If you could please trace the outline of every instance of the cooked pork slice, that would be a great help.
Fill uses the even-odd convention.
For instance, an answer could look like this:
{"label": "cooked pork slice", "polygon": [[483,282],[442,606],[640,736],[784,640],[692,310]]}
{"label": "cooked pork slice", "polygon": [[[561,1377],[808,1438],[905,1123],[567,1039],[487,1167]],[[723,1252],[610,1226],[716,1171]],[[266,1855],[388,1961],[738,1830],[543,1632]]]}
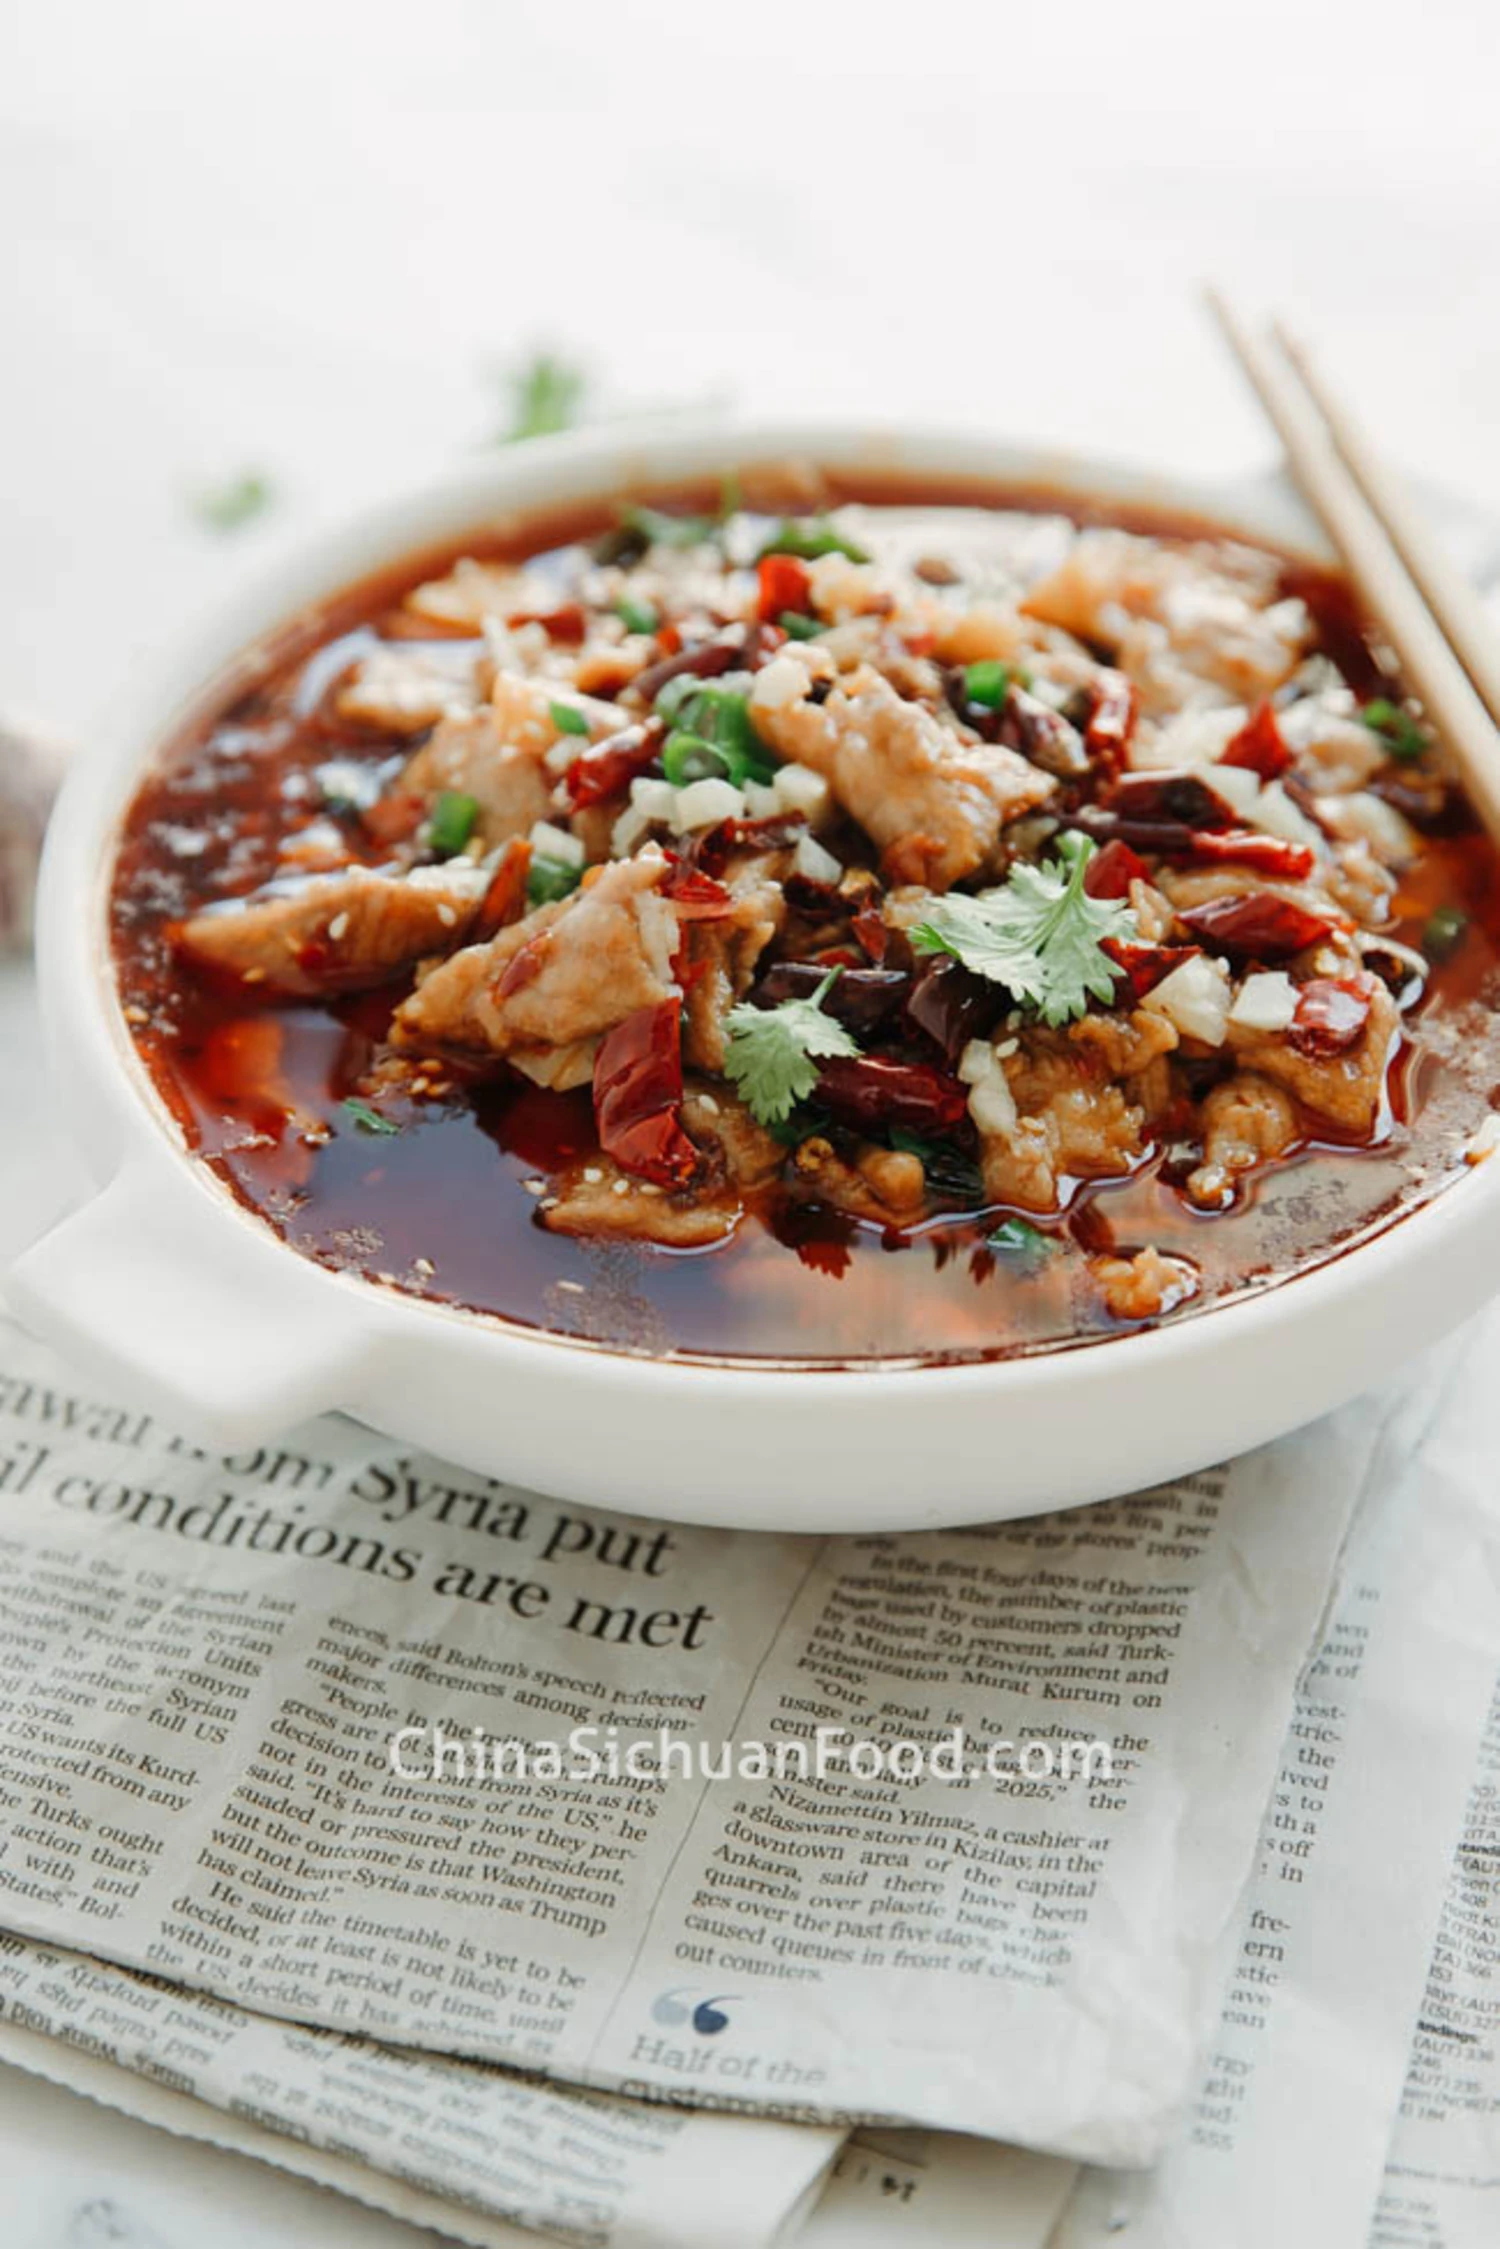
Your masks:
{"label": "cooked pork slice", "polygon": [[1134,1321],[1157,1318],[1198,1294],[1198,1273],[1187,1259],[1164,1255],[1150,1245],[1130,1257],[1094,1257],[1089,1262],[1090,1271],[1108,1310],[1115,1319]]}
{"label": "cooked pork slice", "polygon": [[1369,1013],[1361,1035],[1346,1051],[1329,1055],[1302,1052],[1289,1035],[1231,1034],[1243,1067],[1284,1087],[1311,1112],[1357,1137],[1368,1137],[1375,1128],[1383,1102],[1387,1069],[1399,1024],[1399,1009],[1384,985],[1372,976],[1364,980]]}
{"label": "cooked pork slice", "polygon": [[1275,558],[1223,542],[1210,546],[1176,546],[1113,528],[1081,530],[1062,565],[1030,588],[1021,606],[1026,614],[1062,628],[1091,644],[1106,646],[1140,691],[1143,707],[1150,715],[1203,700],[1252,703],[1289,679],[1301,659],[1312,627],[1302,602],[1281,599]]}
{"label": "cooked pork slice", "polygon": [[598,1035],[641,1007],[659,1004],[677,992],[672,963],[679,940],[678,917],[669,900],[657,895],[668,861],[651,846],[632,859],[601,867],[570,897],[532,913],[485,944],[468,947],[435,968],[397,1012],[391,1035],[398,1046],[513,1057],[536,1075],[536,1051],[568,1047]]}
{"label": "cooked pork slice", "polygon": [[541,1223],[551,1231],[595,1238],[646,1241],[681,1248],[709,1246],[725,1239],[735,1228],[743,1212],[733,1193],[716,1197],[697,1187],[679,1194],[666,1192],[623,1171],[603,1157],[569,1174],[556,1198],[540,1207]]}
{"label": "cooked pork slice", "polygon": [[550,816],[553,783],[545,763],[545,748],[507,740],[499,719],[492,708],[445,720],[409,761],[397,785],[403,792],[434,798],[448,791],[473,797],[479,808],[475,832],[485,849],[492,849],[517,836],[527,835],[535,823]]}
{"label": "cooked pork slice", "polygon": [[[1039,1213],[1056,1209],[1066,1180],[1123,1176],[1144,1149],[1145,1107],[1129,1100],[1119,1085],[1108,1081],[1104,1057],[1054,1032],[1028,1032],[1010,1053],[996,1054],[1004,1088],[991,1075],[976,1083],[970,1108],[980,1129],[983,1177],[987,1200]],[[964,1068],[973,1083],[979,1074]]]}
{"label": "cooked pork slice", "polygon": [[246,898],[206,909],[175,929],[178,949],[195,963],[290,996],[353,990],[379,983],[427,955],[444,952],[459,944],[481,905],[487,877],[466,860],[399,875],[355,866],[334,874],[281,879]]}
{"label": "cooked pork slice", "polygon": [[853,1162],[846,1161],[825,1138],[815,1136],[802,1140],[792,1155],[789,1177],[793,1185],[810,1199],[827,1204],[855,1218],[894,1228],[909,1226],[925,1209],[925,1173],[920,1157],[868,1144],[862,1145]]}
{"label": "cooked pork slice", "polygon": [[748,1107],[724,1086],[712,1089],[701,1081],[690,1081],[686,1088],[681,1111],[684,1128],[699,1147],[716,1161],[724,1176],[737,1186],[758,1186],[776,1176],[787,1157],[787,1148],[753,1117]]}
{"label": "cooked pork slice", "polygon": [[690,926],[685,947],[684,1055],[688,1065],[717,1073],[723,1070],[725,1049],[724,1017],[749,988],[761,956],[785,923],[786,903],[779,882],[753,876],[728,885],[735,904],[730,915]]}
{"label": "cooked pork slice", "polygon": [[1186,1186],[1190,1199],[1202,1209],[1218,1209],[1232,1199],[1236,1179],[1259,1165],[1282,1155],[1298,1136],[1295,1113],[1289,1095],[1268,1078],[1246,1070],[1210,1090],[1199,1111],[1203,1132],[1203,1162],[1191,1175]]}
{"label": "cooked pork slice", "polygon": [[447,716],[472,707],[475,699],[471,657],[459,663],[439,646],[436,650],[394,646],[379,648],[359,663],[335,696],[335,704],[340,716],[399,734],[417,734]]}
{"label": "cooked pork slice", "polygon": [[940,891],[976,872],[994,856],[1003,825],[1049,799],[1056,782],[1008,748],[963,740],[922,704],[905,701],[879,673],[862,667],[835,686],[821,705],[811,700],[812,674],[798,658],[782,655],[758,673],[750,702],[756,727],[779,755],[824,775],[845,811],[863,826],[885,854],[885,872],[895,882],[923,881]]}

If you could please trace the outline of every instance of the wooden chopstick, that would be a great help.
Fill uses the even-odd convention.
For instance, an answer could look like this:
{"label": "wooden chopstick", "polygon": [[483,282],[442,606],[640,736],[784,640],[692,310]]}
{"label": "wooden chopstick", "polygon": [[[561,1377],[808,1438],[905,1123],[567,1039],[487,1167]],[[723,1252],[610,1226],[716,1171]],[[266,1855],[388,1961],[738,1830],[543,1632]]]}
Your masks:
{"label": "wooden chopstick", "polygon": [[1277,322],[1272,326],[1276,340],[1323,417],[1337,449],[1447,637],[1496,723],[1500,725],[1500,631],[1486,613],[1472,584],[1437,543],[1402,482],[1380,459],[1357,422],[1331,393],[1304,345]]}
{"label": "wooden chopstick", "polygon": [[1500,733],[1449,639],[1439,596],[1430,607],[1371,502],[1355,481],[1318,406],[1293,366],[1253,335],[1219,292],[1209,289],[1206,296],[1220,328],[1280,436],[1301,489],[1326,529],[1368,613],[1394,648],[1406,678],[1461,773],[1475,809],[1495,843],[1500,847]]}

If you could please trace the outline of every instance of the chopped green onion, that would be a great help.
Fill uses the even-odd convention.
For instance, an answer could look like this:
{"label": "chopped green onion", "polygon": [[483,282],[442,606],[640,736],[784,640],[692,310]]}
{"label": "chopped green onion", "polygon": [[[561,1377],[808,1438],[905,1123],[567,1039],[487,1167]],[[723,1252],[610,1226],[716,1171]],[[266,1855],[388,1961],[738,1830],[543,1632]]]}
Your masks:
{"label": "chopped green onion", "polygon": [[1390,756],[1400,762],[1415,762],[1424,756],[1429,746],[1427,736],[1403,708],[1386,698],[1376,698],[1365,705],[1359,713],[1363,723],[1381,739]]}
{"label": "chopped green onion", "polygon": [[558,701],[551,701],[548,706],[550,718],[559,735],[587,737],[590,731],[587,719],[576,706]]}
{"label": "chopped green onion", "polygon": [[1468,931],[1469,917],[1459,908],[1450,905],[1440,907],[1433,912],[1424,926],[1421,937],[1422,950],[1429,960],[1440,962],[1450,958],[1458,949]]}
{"label": "chopped green onion", "polygon": [[1056,1245],[1046,1234],[1022,1219],[1010,1218],[1005,1220],[987,1237],[986,1246],[1002,1257],[1026,1266],[1036,1266],[1046,1261],[1054,1252]]}
{"label": "chopped green onion", "polygon": [[667,781],[677,788],[704,779],[730,778],[732,767],[728,755],[702,736],[688,731],[676,731],[668,737],[662,755],[663,772]]}
{"label": "chopped green onion", "polygon": [[616,612],[629,632],[637,634],[655,634],[659,628],[660,620],[658,611],[650,602],[626,595],[621,597],[616,604]]}
{"label": "chopped green onion", "polygon": [[677,731],[712,747],[724,761],[724,772],[737,788],[752,780],[767,786],[774,778],[775,768],[759,741],[751,721],[748,698],[735,690],[680,674],[665,684],[655,702],[656,714],[670,722]]}
{"label": "chopped green onion", "polygon": [[395,1122],[381,1114],[364,1101],[350,1097],[341,1104],[351,1118],[357,1129],[369,1134],[381,1136],[393,1136],[402,1129]]}
{"label": "chopped green onion", "polygon": [[871,561],[869,553],[831,524],[826,517],[814,517],[786,519],[760,549],[758,560],[769,554],[785,554],[804,560],[814,560],[837,552],[858,565]]}
{"label": "chopped green onion", "polygon": [[823,628],[817,619],[800,613],[783,611],[777,621],[790,638],[797,641],[809,641],[819,636]]}
{"label": "chopped green onion", "polygon": [[963,677],[963,693],[966,701],[997,710],[1003,705],[1013,678],[1012,667],[998,660],[981,660],[965,666]]}
{"label": "chopped green onion", "polygon": [[577,888],[583,871],[582,867],[539,853],[532,858],[527,881],[527,898],[530,906],[535,907],[561,900]]}
{"label": "chopped green onion", "polygon": [[473,833],[479,816],[479,803],[473,795],[458,792],[444,792],[437,799],[429,820],[428,837],[430,848],[440,856],[451,857],[463,852]]}

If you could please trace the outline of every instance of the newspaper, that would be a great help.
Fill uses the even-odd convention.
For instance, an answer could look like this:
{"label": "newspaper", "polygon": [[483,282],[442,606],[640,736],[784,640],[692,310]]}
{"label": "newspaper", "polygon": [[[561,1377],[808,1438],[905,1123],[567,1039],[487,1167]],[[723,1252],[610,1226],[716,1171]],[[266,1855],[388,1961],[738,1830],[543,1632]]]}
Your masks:
{"label": "newspaper", "polygon": [[1221,2016],[1204,2052],[1197,2096],[1170,2154],[1150,2174],[1086,2173],[1057,2233],[1055,2249],[1197,2249],[1257,2249],[1267,2241],[1364,2249],[1451,1853],[1492,1689],[1500,1630],[1500,1510],[1484,1466],[1500,1446],[1500,1400],[1482,1372],[1500,1337],[1493,1320],[1435,1365],[1387,1426],[1369,1504],[1362,1510],[1321,1643],[1305,1674],[1262,1829],[1258,1859],[1223,1966]]}
{"label": "newspaper", "polygon": [[[98,1399],[16,1328],[0,1328],[0,1660],[9,1668],[0,1727],[0,1926],[275,2016],[625,2094],[833,2125],[861,2119],[926,2124],[1122,2165],[1158,2156],[1189,2084],[1220,1938],[1246,1874],[1294,1688],[1376,1434],[1368,1405],[1236,1463],[1139,1499],[979,1531],[829,1541],[660,1527],[552,1502],[415,1457],[347,1423],[325,1422],[253,1454],[211,1460],[130,1406]],[[387,1763],[392,1731],[424,1726],[549,1742],[576,1726],[773,1744],[818,1722],[912,1739],[1103,1736],[1114,1746],[1114,1780],[999,1778],[403,1781]]]}

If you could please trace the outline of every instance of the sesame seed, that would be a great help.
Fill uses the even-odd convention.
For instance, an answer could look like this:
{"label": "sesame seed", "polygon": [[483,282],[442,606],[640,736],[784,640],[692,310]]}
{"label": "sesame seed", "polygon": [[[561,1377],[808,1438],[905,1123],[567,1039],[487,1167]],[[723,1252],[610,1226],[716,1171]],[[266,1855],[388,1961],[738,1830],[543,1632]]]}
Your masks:
{"label": "sesame seed", "polygon": [[337,943],[343,939],[347,933],[350,925],[350,914],[346,911],[337,915],[328,926],[327,934],[330,941]]}
{"label": "sesame seed", "polygon": [[585,1285],[578,1281],[564,1278],[559,1280],[556,1284],[557,1291],[580,1294],[585,1293]]}
{"label": "sesame seed", "polygon": [[630,1190],[630,1182],[623,1178],[615,1181],[613,1185],[613,1192],[617,1195],[627,1195]]}
{"label": "sesame seed", "polygon": [[436,1268],[434,1262],[425,1256],[420,1256],[413,1260],[413,1270],[423,1278],[430,1278],[435,1274]]}
{"label": "sesame seed", "polygon": [[457,917],[455,907],[445,902],[440,902],[437,907],[437,917],[444,927],[451,928],[455,925]]}
{"label": "sesame seed", "polygon": [[526,1178],[522,1183],[525,1191],[537,1197],[544,1195],[546,1184],[542,1178]]}
{"label": "sesame seed", "polygon": [[243,981],[247,984],[257,984],[265,981],[266,973],[264,967],[256,966],[248,969],[244,972]]}
{"label": "sesame seed", "polygon": [[591,1166],[585,1168],[582,1175],[585,1182],[592,1184],[599,1184],[604,1178],[604,1172],[598,1167]]}
{"label": "sesame seed", "polygon": [[140,1025],[149,1021],[149,1015],[147,1010],[137,1005],[131,1005],[124,1009],[125,1020],[133,1024]]}

